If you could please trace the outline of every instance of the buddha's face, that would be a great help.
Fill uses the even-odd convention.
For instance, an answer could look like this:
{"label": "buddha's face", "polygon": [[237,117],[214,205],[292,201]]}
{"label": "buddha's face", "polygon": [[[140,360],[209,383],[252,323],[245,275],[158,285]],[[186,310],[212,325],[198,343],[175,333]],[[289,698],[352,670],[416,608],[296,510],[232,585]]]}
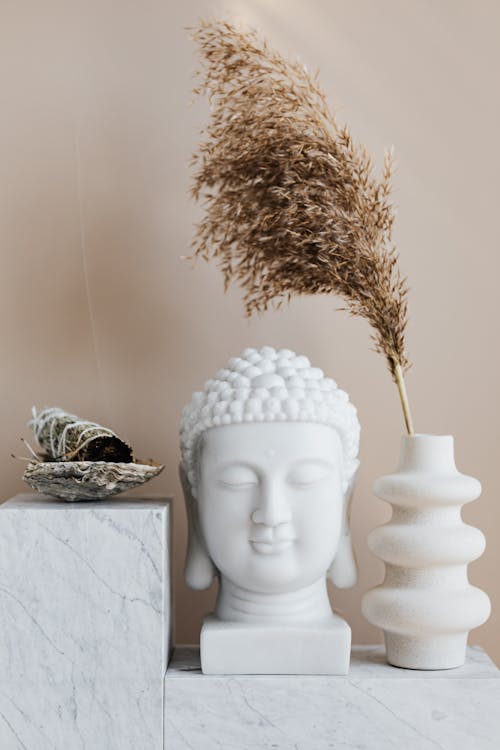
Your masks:
{"label": "buddha's face", "polygon": [[294,422],[244,423],[211,428],[203,435],[198,464],[198,508],[201,527],[208,552],[221,575],[250,591],[266,593],[294,591],[314,582],[324,575],[335,555],[341,530],[344,500],[341,480],[342,452],[340,440],[334,428],[321,424]]}

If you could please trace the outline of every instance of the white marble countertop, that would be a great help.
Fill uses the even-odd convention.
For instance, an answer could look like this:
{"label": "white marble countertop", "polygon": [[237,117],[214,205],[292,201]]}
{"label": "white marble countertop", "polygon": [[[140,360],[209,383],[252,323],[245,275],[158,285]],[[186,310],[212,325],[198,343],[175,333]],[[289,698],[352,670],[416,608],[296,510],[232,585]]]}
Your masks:
{"label": "white marble countertop", "polygon": [[171,505],[166,497],[119,496],[103,501],[67,502],[29,493],[19,495],[0,506],[0,750],[163,750],[164,692],[165,666],[170,647],[171,599],[170,545]]}
{"label": "white marble countertop", "polygon": [[386,664],[383,646],[358,646],[352,648],[351,667],[348,676],[221,676],[203,675],[200,670],[199,651],[196,647],[180,647],[175,650],[166,674],[165,685],[165,750],[348,750],[483,750],[498,750],[500,746],[500,672],[480,647],[469,647],[467,664],[460,668],[430,672],[395,668]]}
{"label": "white marble countertop", "polygon": [[117,509],[124,510],[141,510],[154,509],[171,504],[173,498],[162,496],[132,496],[119,494],[102,500],[78,501],[72,502],[52,497],[42,493],[21,493],[1,503],[0,508],[4,510],[33,510],[65,512],[96,510],[104,511]]}
{"label": "white marble countertop", "polygon": [[[386,663],[384,646],[379,645],[373,646],[353,646],[351,656],[349,675],[336,677],[328,676],[328,680],[362,679],[366,678],[389,679],[414,679],[418,678],[431,679],[459,679],[500,678],[500,671],[481,647],[475,646],[468,647],[466,664],[462,667],[451,670],[424,671],[403,669],[392,666]],[[168,666],[167,674],[168,678],[180,678],[195,674],[205,678],[210,677],[202,674],[200,664],[199,646],[177,646],[174,651]],[[266,675],[255,675],[255,679],[263,679],[268,677],[286,679],[286,676]],[[320,675],[313,679],[322,679]],[[248,679],[253,676],[247,675]]]}

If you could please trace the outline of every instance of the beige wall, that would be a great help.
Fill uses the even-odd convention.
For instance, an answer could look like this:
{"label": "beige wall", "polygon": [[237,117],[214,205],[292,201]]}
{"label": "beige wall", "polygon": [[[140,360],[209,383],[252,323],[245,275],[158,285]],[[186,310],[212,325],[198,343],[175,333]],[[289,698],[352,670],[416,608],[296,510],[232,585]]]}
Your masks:
{"label": "beige wall", "polygon": [[334,593],[334,601],[353,625],[355,642],[378,642],[380,635],[360,614],[361,594],[381,580],[382,566],[366,549],[367,532],[388,518],[388,509],[370,493],[374,477],[395,467],[402,424],[396,393],[381,359],[371,351],[367,325],[335,311],[337,299],[297,299],[288,309],[246,322],[237,288],[224,297],[218,269],[201,263],[193,269],[179,257],[187,252],[198,210],[187,197],[189,157],[197,142],[197,128],[206,116],[205,106],[187,107],[194,63],[192,47],[183,28],[201,16],[225,12],[258,25],[278,48],[320,68],[322,82],[338,114],[379,160],[385,145],[394,144],[399,163],[395,189],[399,210],[396,232],[402,267],[412,286],[408,342],[414,365],[408,379],[417,431],[455,435],[458,466],[483,480],[483,497],[464,512],[465,519],[487,532],[489,549],[470,569],[470,579],[491,594],[494,608],[491,620],[471,637],[500,661],[499,457],[498,246],[499,191],[498,4],[484,0],[426,2],[393,0],[250,0],[238,2],[145,0],[80,0],[76,2],[4,0],[0,6],[0,223],[1,433],[2,500],[23,489],[21,464],[9,458],[11,450],[19,451],[31,405],[56,404],[111,425],[130,440],[140,454],[164,460],[167,470],[147,489],[175,495],[176,624],[178,641],[195,641],[202,613],[210,607],[214,593],[190,593],[182,583],[185,519],[176,475],[178,418],[182,405],[227,358],[249,345],[273,344],[302,351],[349,391],[362,421],[362,467],[354,508],[354,535],[360,566],[360,582],[353,591]]}

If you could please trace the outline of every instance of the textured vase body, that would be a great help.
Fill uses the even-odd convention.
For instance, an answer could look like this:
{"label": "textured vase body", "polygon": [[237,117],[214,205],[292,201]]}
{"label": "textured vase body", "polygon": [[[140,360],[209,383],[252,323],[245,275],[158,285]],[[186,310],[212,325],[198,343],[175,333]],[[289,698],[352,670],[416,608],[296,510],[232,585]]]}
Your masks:
{"label": "textured vase body", "polygon": [[388,523],[372,531],[368,539],[370,550],[386,564],[385,582],[364,596],[362,607],[365,618],[384,631],[387,659],[394,666],[417,669],[448,669],[464,664],[468,631],[486,621],[490,612],[490,602],[486,593],[468,583],[467,565],[484,553],[485,541],[482,532],[462,522],[461,506],[479,497],[481,490],[480,481],[457,472],[454,460],[453,438],[449,436],[416,435],[403,437],[399,467],[395,473],[377,479],[374,485],[375,494],[392,505],[392,518]]}

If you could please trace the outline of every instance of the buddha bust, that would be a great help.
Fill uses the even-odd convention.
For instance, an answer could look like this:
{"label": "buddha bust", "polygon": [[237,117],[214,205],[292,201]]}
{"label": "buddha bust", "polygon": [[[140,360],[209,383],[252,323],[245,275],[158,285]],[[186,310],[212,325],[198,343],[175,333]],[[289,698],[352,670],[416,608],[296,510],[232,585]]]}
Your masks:
{"label": "buddha bust", "polygon": [[204,619],[200,640],[202,668],[205,673],[234,674],[248,673],[345,674],[349,667],[350,629],[346,622],[332,611],[326,587],[327,576],[339,588],[354,586],[357,578],[349,527],[350,500],[358,464],[359,421],[348,396],[307,359],[288,350],[265,347],[259,350],[248,349],[228,362],[183,411],[181,426],[181,476],[188,517],[188,546],[185,569],[186,584],[193,589],[207,589],[217,577],[219,586],[214,613]]}

